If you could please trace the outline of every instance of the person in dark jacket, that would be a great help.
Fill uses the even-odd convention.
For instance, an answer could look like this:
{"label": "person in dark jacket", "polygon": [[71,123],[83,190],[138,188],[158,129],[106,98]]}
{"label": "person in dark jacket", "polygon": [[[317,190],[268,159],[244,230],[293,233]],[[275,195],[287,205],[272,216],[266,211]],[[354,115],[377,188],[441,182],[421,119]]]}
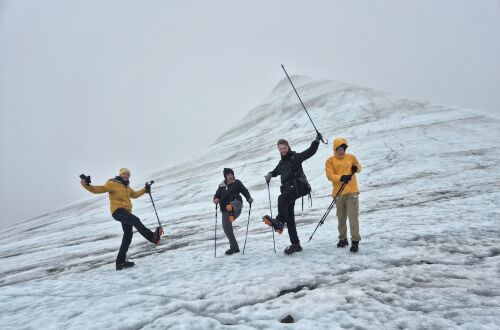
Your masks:
{"label": "person in dark jacket", "polygon": [[222,221],[223,229],[230,243],[230,247],[224,254],[229,255],[240,252],[238,244],[233,233],[232,222],[241,215],[242,207],[242,198],[240,194],[243,194],[249,204],[253,203],[253,199],[247,189],[240,180],[235,179],[234,171],[228,167],[223,169],[224,181],[219,186],[213,198],[213,202],[220,205],[220,209],[222,213]]}
{"label": "person in dark jacket", "polygon": [[278,198],[278,214],[274,220],[266,214],[263,219],[265,223],[271,226],[281,235],[286,222],[290,239],[291,245],[284,250],[285,254],[303,251],[297,234],[294,214],[295,200],[310,193],[311,189],[302,167],[302,163],[314,155],[318,149],[319,143],[322,137],[320,133],[318,133],[315,140],[312,142],[310,147],[304,151],[299,153],[292,151],[287,141],[281,138],[277,143],[281,159],[273,171],[269,172],[265,177],[267,185],[272,177],[281,176],[280,196]]}

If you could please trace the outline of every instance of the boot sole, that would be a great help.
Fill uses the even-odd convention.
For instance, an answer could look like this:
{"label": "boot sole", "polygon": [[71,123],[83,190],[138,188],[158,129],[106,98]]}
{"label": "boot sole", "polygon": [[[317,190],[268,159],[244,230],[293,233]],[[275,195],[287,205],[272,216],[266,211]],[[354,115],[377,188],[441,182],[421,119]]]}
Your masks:
{"label": "boot sole", "polygon": [[300,250],[300,251],[286,252],[284,252],[286,256],[287,255],[292,255],[292,254],[301,252],[304,250]]}
{"label": "boot sole", "polygon": [[164,235],[164,231],[162,227],[160,227],[158,238],[158,241],[155,243],[157,247],[158,246],[160,245],[160,241],[161,235],[162,237]]}
{"label": "boot sole", "polygon": [[269,226],[273,228],[275,232],[276,232],[280,235],[282,234],[283,230],[278,229],[274,227],[272,223],[269,219],[270,218],[264,217],[263,220],[264,223]]}

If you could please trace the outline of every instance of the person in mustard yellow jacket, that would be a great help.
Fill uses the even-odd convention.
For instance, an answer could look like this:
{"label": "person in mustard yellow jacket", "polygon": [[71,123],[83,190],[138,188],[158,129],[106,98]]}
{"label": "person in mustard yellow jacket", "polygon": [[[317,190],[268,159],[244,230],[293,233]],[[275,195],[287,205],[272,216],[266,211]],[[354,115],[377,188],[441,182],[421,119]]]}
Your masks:
{"label": "person in mustard yellow jacket", "polygon": [[143,225],[139,218],[132,214],[132,204],[130,198],[139,198],[151,188],[147,185],[139,191],[134,191],[129,185],[130,172],[126,167],[119,170],[119,176],[109,180],[102,186],[95,186],[82,179],[80,184],[87,190],[95,194],[108,193],[109,195],[111,213],[113,218],[121,223],[123,231],[123,237],[120,249],[116,259],[116,269],[120,270],[124,268],[132,267],[134,263],[126,260],[126,255],[132,239],[134,226],[140,234],[149,241],[157,245],[159,244],[160,238],[163,233],[162,227],[158,227],[154,233]]}
{"label": "person in mustard yellow jacket", "polygon": [[359,203],[358,199],[359,191],[356,176],[361,170],[361,165],[354,155],[346,153],[348,146],[347,141],[343,138],[338,138],[334,140],[333,149],[334,155],[328,158],[325,165],[327,179],[332,182],[333,186],[332,196],[336,196],[344,183],[346,183],[345,187],[336,201],[336,205],[338,221],[339,241],[337,247],[342,248],[349,245],[347,238],[347,231],[346,220],[349,218],[350,231],[352,243],[350,250],[352,252],[357,252],[360,240],[358,215],[359,213]]}

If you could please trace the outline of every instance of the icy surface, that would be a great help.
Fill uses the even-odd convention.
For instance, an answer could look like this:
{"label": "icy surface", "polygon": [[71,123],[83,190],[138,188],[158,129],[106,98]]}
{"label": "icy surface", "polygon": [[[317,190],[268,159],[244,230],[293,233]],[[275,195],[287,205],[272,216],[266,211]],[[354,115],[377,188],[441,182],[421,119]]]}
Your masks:
{"label": "icy surface", "polygon": [[[294,82],[319,129],[329,138],[344,136],[350,144],[349,152],[356,154],[364,169],[358,177],[360,188],[360,224],[362,239],[358,255],[336,247],[337,232],[335,209],[311,242],[307,240],[330,201],[331,186],[324,175],[324,162],[331,154],[331,145],[321,145],[316,155],[303,165],[313,188],[313,207],[300,210],[300,200],[296,206],[297,227],[305,251],[286,257],[282,251],[289,244],[287,233],[275,237],[278,253],[274,254],[271,231],[261,223],[260,217],[268,212],[267,191],[263,175],[274,168],[279,158],[275,143],[280,138],[287,138],[294,149],[300,151],[307,147],[316,134],[286,80],[281,81],[266,99],[203,153],[186,162],[150,175],[157,182],[152,191],[167,234],[162,245],[156,248],[135,233],[128,256],[137,266],[120,272],[114,271],[114,261],[121,239],[121,227],[109,214],[107,196],[100,195],[12,227],[0,233],[0,329],[7,329],[315,329],[453,329],[500,329],[500,170],[500,122],[480,112],[403,99],[368,89],[332,81],[293,76]],[[218,258],[214,259],[213,241],[215,216],[212,196],[221,180],[223,167],[232,167],[254,197],[246,255],[223,256],[228,245],[218,219]],[[155,228],[156,220],[148,195],[134,201],[134,212],[151,228]],[[248,213],[246,204],[242,215],[235,223],[235,233],[242,249]],[[272,202],[275,214],[280,180],[271,181]],[[284,326],[278,321],[290,313],[297,323]],[[107,178],[93,178],[96,184],[104,183]]]}

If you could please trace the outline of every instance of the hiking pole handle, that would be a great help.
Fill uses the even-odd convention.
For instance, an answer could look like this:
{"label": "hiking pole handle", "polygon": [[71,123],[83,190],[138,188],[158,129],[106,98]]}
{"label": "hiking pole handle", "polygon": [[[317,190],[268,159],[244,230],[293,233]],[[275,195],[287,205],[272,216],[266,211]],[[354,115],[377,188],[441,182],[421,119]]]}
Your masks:
{"label": "hiking pole handle", "polygon": [[[153,184],[154,184],[154,180],[149,181],[151,182],[147,182],[146,181],[145,186],[150,188]],[[151,194],[150,190],[149,188],[149,192],[147,193]]]}

